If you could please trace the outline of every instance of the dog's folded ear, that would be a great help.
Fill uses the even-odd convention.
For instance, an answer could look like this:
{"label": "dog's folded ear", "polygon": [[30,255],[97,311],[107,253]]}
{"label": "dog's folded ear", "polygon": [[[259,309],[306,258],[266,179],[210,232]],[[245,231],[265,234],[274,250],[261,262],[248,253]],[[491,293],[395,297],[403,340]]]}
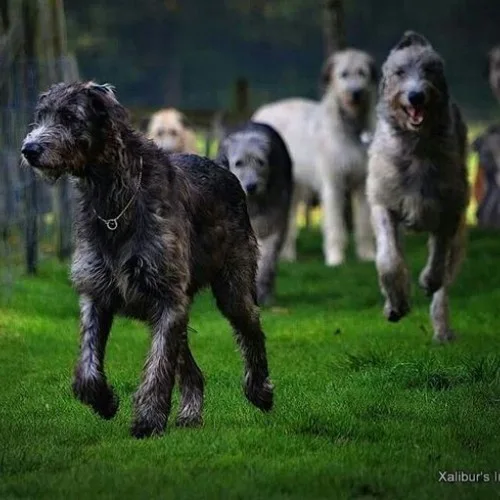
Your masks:
{"label": "dog's folded ear", "polygon": [[471,144],[471,150],[477,153],[478,152],[480,151],[484,142],[484,135],[479,135]]}
{"label": "dog's folded ear", "polygon": [[321,69],[319,82],[320,90],[322,96],[326,90],[331,82],[332,73],[334,66],[334,56],[332,53],[326,60],[323,65]]}
{"label": "dog's folded ear", "polygon": [[404,32],[402,37],[393,50],[401,50],[408,47],[413,46],[422,46],[424,47],[431,46],[430,42],[422,35],[412,30],[408,30]]}
{"label": "dog's folded ear", "polygon": [[85,88],[93,95],[99,95],[108,99],[115,103],[118,103],[115,93],[115,87],[108,83],[100,84],[93,81],[90,81],[85,84]]}
{"label": "dog's folded ear", "polygon": [[179,116],[179,120],[183,128],[191,128],[190,122],[185,114],[179,111],[178,116]]}

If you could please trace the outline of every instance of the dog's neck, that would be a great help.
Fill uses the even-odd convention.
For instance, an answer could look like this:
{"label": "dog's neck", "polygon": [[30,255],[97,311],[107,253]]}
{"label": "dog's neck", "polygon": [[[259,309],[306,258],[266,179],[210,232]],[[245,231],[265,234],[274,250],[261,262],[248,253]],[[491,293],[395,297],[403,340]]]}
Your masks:
{"label": "dog's neck", "polygon": [[362,133],[372,129],[372,107],[370,102],[368,101],[359,105],[358,111],[354,114],[345,109],[340,100],[333,90],[329,90],[325,95],[323,99],[327,106],[332,111],[332,115],[340,116],[339,125],[342,126],[346,131],[347,135],[361,138]]}
{"label": "dog's neck", "polygon": [[[84,205],[84,210],[89,210],[105,228],[104,220],[115,219],[119,216],[118,227],[125,228],[133,218],[134,206],[140,193],[140,184],[142,180],[143,164],[139,149],[126,147],[121,151],[117,152],[116,157],[102,161],[88,164],[85,168],[85,175],[77,180],[77,187],[81,194],[81,200]],[[139,152],[132,155],[126,153],[129,151]]]}

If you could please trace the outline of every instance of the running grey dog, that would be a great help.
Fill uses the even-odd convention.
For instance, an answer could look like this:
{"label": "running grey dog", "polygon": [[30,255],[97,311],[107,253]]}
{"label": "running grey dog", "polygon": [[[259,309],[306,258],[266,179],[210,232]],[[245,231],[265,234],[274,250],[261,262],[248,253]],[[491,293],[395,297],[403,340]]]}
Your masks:
{"label": "running grey dog", "polygon": [[453,338],[448,315],[448,289],[458,269],[465,248],[465,212],[469,197],[466,167],[466,129],[458,108],[450,98],[444,70],[444,62],[423,35],[411,31],[406,33],[390,53],[383,67],[378,108],[378,119],[374,138],[369,150],[367,191],[377,243],[376,264],[382,291],[386,299],[384,313],[389,321],[397,321],[409,313],[409,276],[404,260],[401,239],[402,226],[413,230],[430,232],[428,262],[420,276],[419,284],[432,299],[430,313],[436,340],[447,341]]}
{"label": "running grey dog", "polygon": [[220,144],[216,161],[236,175],[247,195],[247,205],[251,223],[257,237],[261,254],[259,261],[257,277],[257,297],[260,305],[267,305],[272,298],[279,255],[286,233],[293,186],[292,177],[292,163],[286,146],[280,135],[269,125],[249,121],[230,131]]}
{"label": "running grey dog", "polygon": [[373,261],[375,252],[373,233],[371,227],[369,209],[366,197],[367,143],[371,137],[375,123],[375,109],[377,70],[373,58],[365,52],[354,49],[345,49],[330,56],[323,65],[321,78],[324,94],[320,102],[299,98],[289,98],[262,106],[253,115],[252,120],[271,125],[280,133],[288,147],[292,158],[294,186],[288,231],[282,253],[283,258],[290,261],[296,260],[297,212],[300,203],[309,200],[311,191],[319,194],[323,210],[323,250],[325,262],[328,266],[337,266],[344,262],[348,236],[345,220],[346,192],[352,201],[354,234],[358,259],[365,261]]}
{"label": "running grey dog", "polygon": [[135,416],[131,434],[138,438],[163,433],[171,406],[171,396],[177,373],[181,392],[180,411],[176,422],[181,426],[201,424],[203,399],[203,376],[190,351],[187,338],[188,313],[194,294],[204,286],[210,284],[220,310],[232,324],[245,361],[245,395],[260,410],[270,410],[272,406],[272,386],[269,382],[264,333],[261,328],[256,298],[257,243],[248,218],[245,197],[236,177],[207,159],[185,154],[169,155],[131,127],[127,111],[117,100],[111,86],[88,83],[56,84],[40,97],[36,110],[34,127],[24,140],[21,151],[27,163],[52,181],[65,173],[75,177],[79,200],[75,223],[75,250],[72,266],[72,281],[80,297],[81,327],[81,350],[73,385],[75,395],[105,419],[113,418],[118,408],[118,400],[106,379],[104,368],[105,347],[115,313],[145,321],[151,328],[152,340],[141,383],[135,397]]}

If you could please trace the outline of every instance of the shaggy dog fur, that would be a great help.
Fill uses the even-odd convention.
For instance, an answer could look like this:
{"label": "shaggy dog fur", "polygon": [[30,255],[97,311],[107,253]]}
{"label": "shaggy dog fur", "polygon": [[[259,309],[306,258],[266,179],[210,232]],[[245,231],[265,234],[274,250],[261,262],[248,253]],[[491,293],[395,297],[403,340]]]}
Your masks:
{"label": "shaggy dog fur", "polygon": [[81,349],[73,385],[74,394],[104,418],[113,418],[118,408],[118,400],[106,378],[104,367],[105,348],[114,315],[121,314],[147,322],[151,329],[151,345],[140,386],[135,396],[135,416],[131,434],[140,437],[163,433],[171,407],[171,396],[177,374],[179,380],[181,400],[177,424],[194,425],[201,423],[203,399],[203,377],[189,349],[187,337],[188,313],[194,295],[203,286],[210,284],[219,308],[232,324],[245,361],[245,392],[248,399],[263,411],[272,408],[272,387],[269,381],[264,336],[261,328],[256,298],[257,243],[248,218],[245,196],[235,176],[208,160],[192,155],[169,155],[132,128],[126,110],[119,104],[110,86],[88,83],[56,84],[40,97],[36,110],[34,127],[24,140],[22,153],[29,164],[51,180],[67,173],[75,178],[79,199],[75,222],[75,248],[71,277],[80,298],[81,326]]}
{"label": "shaggy dog fur", "polygon": [[154,141],[158,146],[168,152],[175,153],[188,153],[197,154],[197,150],[196,137],[194,131],[188,126],[186,117],[179,111],[173,108],[168,108],[159,111],[153,114],[148,125],[148,137]]}
{"label": "shaggy dog fur", "polygon": [[456,272],[464,251],[465,227],[465,212],[469,196],[466,167],[466,129],[458,108],[450,99],[442,59],[423,36],[413,32],[406,32],[384,63],[378,108],[378,120],[373,141],[369,150],[367,189],[377,242],[376,262],[381,288],[386,300],[384,312],[389,321],[397,321],[409,312],[409,276],[404,260],[400,234],[402,227],[430,233],[428,261],[420,276],[419,284],[432,299],[430,314],[436,339],[442,342],[453,338],[448,316],[448,288]]}
{"label": "shaggy dog fur", "polygon": [[500,101],[500,45],[497,45],[490,50],[488,54],[487,75],[490,87],[496,99]]}
{"label": "shaggy dog fur", "polygon": [[334,54],[325,62],[322,72],[322,83],[326,92],[320,102],[304,99],[292,98],[263,106],[254,113],[252,120],[270,124],[281,134],[290,151],[293,164],[294,188],[288,233],[282,254],[286,260],[296,260],[297,210],[299,204],[310,199],[311,191],[319,193],[323,209],[323,245],[326,264],[332,266],[339,265],[344,261],[347,238],[344,210],[347,192],[351,198],[354,213],[353,218],[357,255],[362,260],[374,260],[374,243],[365,191],[366,169],[366,137],[374,128],[374,108],[376,92],[376,71],[374,62],[368,54],[354,49],[347,49]]}
{"label": "shaggy dog fur", "polygon": [[292,164],[287,148],[280,135],[270,126],[250,121],[230,131],[220,144],[216,161],[236,175],[247,195],[247,204],[251,223],[257,237],[261,254],[260,256],[257,277],[258,304],[264,305],[269,303],[273,294],[278,257],[286,233],[293,185],[292,180]]}
{"label": "shaggy dog fur", "polygon": [[472,149],[477,152],[479,159],[479,169],[478,176],[481,176],[485,182],[485,192],[479,201],[477,212],[477,220],[478,226],[482,227],[500,229],[500,125],[496,124],[488,127],[486,131],[473,141]]}

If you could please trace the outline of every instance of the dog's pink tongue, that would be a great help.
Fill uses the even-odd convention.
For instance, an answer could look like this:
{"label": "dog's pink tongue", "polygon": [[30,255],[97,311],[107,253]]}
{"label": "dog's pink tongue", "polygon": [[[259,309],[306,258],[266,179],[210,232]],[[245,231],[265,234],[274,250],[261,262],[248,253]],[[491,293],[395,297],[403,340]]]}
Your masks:
{"label": "dog's pink tongue", "polygon": [[423,121],[424,115],[423,110],[417,108],[411,107],[409,111],[410,111],[410,115],[412,119],[414,122],[419,124]]}

